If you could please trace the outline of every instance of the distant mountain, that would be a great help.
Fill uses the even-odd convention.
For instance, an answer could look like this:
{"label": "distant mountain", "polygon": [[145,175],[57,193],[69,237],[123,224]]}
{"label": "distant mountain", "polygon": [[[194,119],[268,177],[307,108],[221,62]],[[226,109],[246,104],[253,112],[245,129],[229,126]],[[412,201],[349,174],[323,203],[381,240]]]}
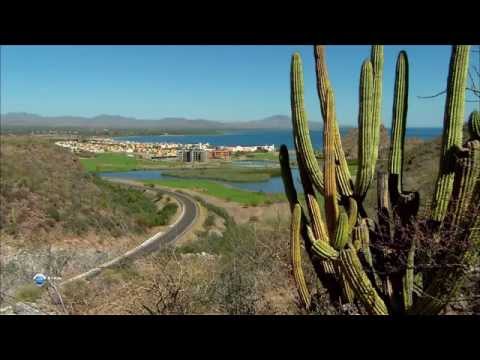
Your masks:
{"label": "distant mountain", "polygon": [[[283,115],[275,115],[263,119],[240,122],[224,122],[201,119],[167,118],[147,120],[121,116],[117,115],[109,115],[103,114],[91,118],[70,116],[46,117],[34,114],[26,113],[9,113],[0,115],[0,126],[7,127],[18,127],[53,128],[57,127],[62,128],[116,129],[134,129],[167,130],[193,130],[197,129],[206,130],[235,130],[258,129],[292,129],[290,117]],[[323,125],[319,122],[310,122],[310,130],[321,130]]]}

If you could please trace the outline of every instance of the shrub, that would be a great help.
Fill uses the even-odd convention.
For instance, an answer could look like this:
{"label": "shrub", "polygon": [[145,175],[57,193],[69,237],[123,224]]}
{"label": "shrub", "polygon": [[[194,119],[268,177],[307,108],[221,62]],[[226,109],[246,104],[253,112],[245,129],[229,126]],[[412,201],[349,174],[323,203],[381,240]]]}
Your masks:
{"label": "shrub", "polygon": [[207,228],[212,227],[215,223],[215,218],[213,214],[208,214],[208,215],[204,223],[204,226]]}
{"label": "shrub", "polygon": [[21,302],[34,302],[41,297],[43,290],[43,289],[33,284],[27,284],[23,286],[22,286],[16,291],[15,296],[16,299]]}
{"label": "shrub", "polygon": [[48,208],[47,211],[48,216],[55,220],[57,222],[61,221],[60,220],[60,214],[56,207],[52,206]]}

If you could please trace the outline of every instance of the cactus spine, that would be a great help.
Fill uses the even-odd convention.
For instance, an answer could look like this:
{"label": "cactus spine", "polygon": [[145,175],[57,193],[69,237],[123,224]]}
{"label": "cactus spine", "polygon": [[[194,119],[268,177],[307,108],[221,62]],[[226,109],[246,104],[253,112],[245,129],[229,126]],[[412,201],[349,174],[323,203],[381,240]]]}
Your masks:
{"label": "cactus spine", "polygon": [[[393,112],[392,139],[388,164],[389,174],[378,175],[378,222],[369,217],[362,203],[373,179],[379,146],[377,134],[380,125],[383,61],[383,47],[372,46],[371,58],[362,63],[359,96],[359,167],[354,187],[342,164],[343,155],[334,106],[334,98],[326,68],[323,46],[315,46],[315,57],[317,68],[317,88],[324,120],[324,168],[322,173],[314,156],[309,135],[303,97],[303,79],[300,55],[296,54],[292,56],[291,79],[291,103],[295,147],[309,218],[305,216],[298,201],[291,174],[287,148],[283,145],[280,150],[280,161],[285,190],[293,214],[291,228],[291,253],[295,279],[300,296],[307,307],[311,302],[301,267],[300,238],[303,238],[306,251],[321,282],[325,285],[333,300],[342,298],[345,302],[354,304],[357,299],[369,314],[382,315],[397,313],[435,314],[441,311],[459,287],[465,273],[463,268],[426,271],[415,267],[423,259],[416,253],[418,245],[414,232],[419,200],[418,193],[404,192],[402,188],[403,157],[408,97],[408,64],[406,52],[400,52],[397,61]],[[423,230],[427,236],[453,228],[452,251],[464,264],[471,264],[479,258],[473,246],[457,247],[456,242],[480,245],[480,146],[478,113],[472,113],[469,120],[471,139],[462,147],[461,132],[462,128],[466,71],[468,64],[468,46],[455,46],[452,52],[448,82],[441,164],[433,205],[434,220],[443,219],[443,226]],[[406,265],[389,272],[389,263],[395,263],[397,257],[406,258]],[[325,199],[325,225],[314,186]],[[402,224],[390,224],[392,205],[396,206],[392,214],[402,219]],[[402,236],[407,238],[410,245],[400,242]],[[352,197],[348,186],[355,191]],[[382,216],[389,221],[382,224]]]}
{"label": "cactus spine", "polygon": [[449,67],[448,84],[444,120],[444,133],[442,141],[439,176],[435,188],[432,204],[432,220],[439,222],[443,221],[447,211],[448,203],[451,197],[454,179],[454,165],[453,152],[454,148],[462,146],[462,134],[464,118],[465,96],[465,91],[467,78],[470,46],[466,45],[457,45],[452,47],[452,54]]}

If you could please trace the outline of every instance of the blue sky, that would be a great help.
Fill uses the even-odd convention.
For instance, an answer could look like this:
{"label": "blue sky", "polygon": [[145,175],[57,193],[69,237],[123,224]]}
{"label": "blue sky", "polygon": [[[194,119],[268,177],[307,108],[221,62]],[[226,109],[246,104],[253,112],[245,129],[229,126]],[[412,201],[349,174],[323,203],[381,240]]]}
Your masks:
{"label": "blue sky", "polygon": [[[290,115],[289,72],[291,54],[298,50],[303,58],[307,109],[310,120],[321,120],[315,82],[313,48],[308,46],[97,46],[1,46],[1,112],[27,112],[47,116],[75,115],[88,117],[103,114],[118,115],[149,119],[168,117],[200,118],[223,121],[254,120],[277,114]],[[445,96],[432,99],[418,99],[417,96],[434,94],[445,88],[451,46],[385,46],[383,121],[388,127],[391,121],[395,63],[398,52],[403,49],[407,51],[410,63],[410,93],[408,125],[412,127],[442,127]],[[355,125],[357,121],[359,73],[362,61],[369,56],[370,46],[333,46],[327,46],[327,63],[336,95],[336,105],[341,125]],[[471,102],[467,107],[467,115],[474,106]]]}

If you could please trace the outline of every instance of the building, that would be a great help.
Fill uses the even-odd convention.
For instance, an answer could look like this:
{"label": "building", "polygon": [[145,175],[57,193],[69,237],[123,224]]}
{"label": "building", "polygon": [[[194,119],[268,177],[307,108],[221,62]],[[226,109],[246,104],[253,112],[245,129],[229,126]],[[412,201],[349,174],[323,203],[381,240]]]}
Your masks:
{"label": "building", "polygon": [[184,162],[206,162],[208,159],[207,155],[207,151],[201,149],[196,148],[192,149],[181,149],[177,150],[177,161]]}
{"label": "building", "polygon": [[209,154],[209,158],[214,159],[230,160],[231,155],[231,151],[230,150],[220,149],[215,149],[210,151],[209,150],[208,156]]}

